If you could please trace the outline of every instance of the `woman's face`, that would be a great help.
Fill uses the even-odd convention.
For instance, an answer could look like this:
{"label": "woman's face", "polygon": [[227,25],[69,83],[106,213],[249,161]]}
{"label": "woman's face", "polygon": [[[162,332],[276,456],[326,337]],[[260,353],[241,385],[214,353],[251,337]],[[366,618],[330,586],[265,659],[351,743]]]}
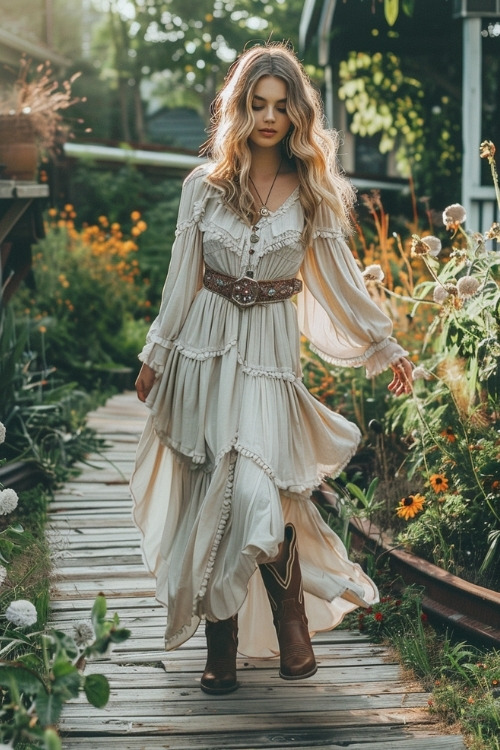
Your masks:
{"label": "woman's face", "polygon": [[276,147],[286,135],[291,125],[291,121],[287,114],[286,104],[287,96],[287,87],[283,79],[273,76],[264,76],[257,82],[252,101],[252,108],[255,120],[254,126],[249,136],[249,143],[262,148]]}

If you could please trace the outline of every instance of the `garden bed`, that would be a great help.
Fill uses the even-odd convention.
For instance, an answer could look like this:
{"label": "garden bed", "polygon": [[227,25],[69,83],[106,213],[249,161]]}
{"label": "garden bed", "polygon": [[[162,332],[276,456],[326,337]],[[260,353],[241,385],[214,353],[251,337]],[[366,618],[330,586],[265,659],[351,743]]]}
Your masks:
{"label": "garden bed", "polygon": [[[359,518],[350,518],[349,525],[353,548],[368,549],[380,559],[381,555],[388,557],[392,573],[400,577],[405,585],[415,584],[423,587],[424,593],[422,604],[424,611],[431,617],[452,630],[465,636],[470,640],[498,648],[500,644],[500,593],[466,581],[413,554],[396,547],[390,536],[381,530],[371,521]],[[325,502],[338,513],[334,494],[328,485],[323,485],[319,492]]]}

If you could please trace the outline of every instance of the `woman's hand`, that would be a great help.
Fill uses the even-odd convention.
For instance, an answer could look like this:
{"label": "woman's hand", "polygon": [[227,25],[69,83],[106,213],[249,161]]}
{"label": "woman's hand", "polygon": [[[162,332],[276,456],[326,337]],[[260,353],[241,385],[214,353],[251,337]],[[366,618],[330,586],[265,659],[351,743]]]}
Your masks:
{"label": "woman's hand", "polygon": [[400,395],[404,393],[410,393],[412,390],[412,376],[413,366],[409,360],[404,357],[402,357],[390,366],[394,374],[393,379],[387,388],[396,395]]}
{"label": "woman's hand", "polygon": [[137,395],[140,401],[145,402],[154,384],[156,377],[156,372],[150,367],[147,364],[143,363],[135,383]]}

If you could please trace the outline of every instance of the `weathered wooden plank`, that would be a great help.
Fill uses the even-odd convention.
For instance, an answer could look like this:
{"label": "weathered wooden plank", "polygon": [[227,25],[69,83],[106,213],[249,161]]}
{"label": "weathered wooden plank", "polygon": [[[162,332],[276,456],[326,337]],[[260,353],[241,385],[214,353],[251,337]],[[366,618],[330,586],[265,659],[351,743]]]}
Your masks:
{"label": "weathered wooden plank", "polygon": [[[397,738],[400,729],[392,729],[388,738],[388,729],[384,728],[360,729],[356,731],[356,738],[352,742],[352,730],[309,730],[290,733],[286,730],[275,733],[248,732],[242,738],[232,733],[219,733],[214,737],[207,735],[196,737],[175,736],[169,735],[168,739],[157,737],[106,737],[106,750],[253,750],[268,748],[303,750],[311,748],[326,748],[332,750],[375,750],[441,750],[464,750],[465,746],[459,737],[447,735],[441,736],[431,735],[424,731],[419,732],[419,737],[412,736],[408,730]],[[72,737],[69,744],[63,746],[69,750],[96,750],[95,738],[84,738]]]}
{"label": "weathered wooden plank", "polygon": [[[70,721],[72,730],[77,732],[88,731],[90,721],[94,732],[115,734],[119,733],[134,734],[162,734],[167,735],[171,733],[200,734],[216,733],[222,731],[245,732],[254,730],[256,726],[265,731],[279,731],[285,726],[287,730],[305,728],[320,728],[326,725],[331,729],[346,727],[369,727],[385,724],[388,728],[395,725],[407,726],[414,722],[422,725],[433,723],[428,713],[421,709],[416,708],[372,709],[308,712],[301,711],[290,714],[285,709],[279,712],[259,714],[240,714],[236,717],[231,712],[225,716],[221,713],[215,715],[191,716],[173,716],[166,719],[161,712],[140,719],[111,716],[106,708],[100,710],[87,707],[86,715],[76,716],[73,711],[76,707],[69,703],[62,717],[61,728],[64,732]],[[214,710],[220,710],[225,701],[220,699],[213,701]]]}
{"label": "weathered wooden plank", "polygon": [[[285,702],[287,711],[292,712],[303,710],[307,704],[307,711],[352,710],[367,708],[392,708],[403,707],[407,708],[422,707],[423,699],[428,700],[428,694],[416,690],[408,691],[403,689],[388,691],[377,691],[372,689],[369,694],[355,693],[351,689],[336,685],[303,687],[279,686],[269,687],[265,690],[257,690],[254,685],[250,686],[242,684],[239,690],[234,693],[224,701],[223,713],[265,713],[269,710],[282,710]],[[141,685],[140,694],[136,688],[112,688],[108,708],[114,711],[118,708],[122,715],[133,715],[137,718],[159,711],[165,716],[209,713],[214,712],[213,698],[208,698],[199,688],[180,692],[164,687],[147,688]],[[88,708],[85,697],[81,696],[78,700],[73,700],[70,705]]]}

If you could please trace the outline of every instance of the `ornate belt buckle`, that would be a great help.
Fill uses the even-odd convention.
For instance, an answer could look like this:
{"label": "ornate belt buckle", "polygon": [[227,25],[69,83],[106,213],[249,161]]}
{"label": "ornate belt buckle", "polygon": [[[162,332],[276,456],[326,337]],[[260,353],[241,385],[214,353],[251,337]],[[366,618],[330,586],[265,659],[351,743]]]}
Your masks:
{"label": "ornate belt buckle", "polygon": [[235,281],[232,288],[231,297],[232,301],[240,307],[250,307],[256,304],[259,295],[260,289],[258,282],[248,276],[245,275]]}

